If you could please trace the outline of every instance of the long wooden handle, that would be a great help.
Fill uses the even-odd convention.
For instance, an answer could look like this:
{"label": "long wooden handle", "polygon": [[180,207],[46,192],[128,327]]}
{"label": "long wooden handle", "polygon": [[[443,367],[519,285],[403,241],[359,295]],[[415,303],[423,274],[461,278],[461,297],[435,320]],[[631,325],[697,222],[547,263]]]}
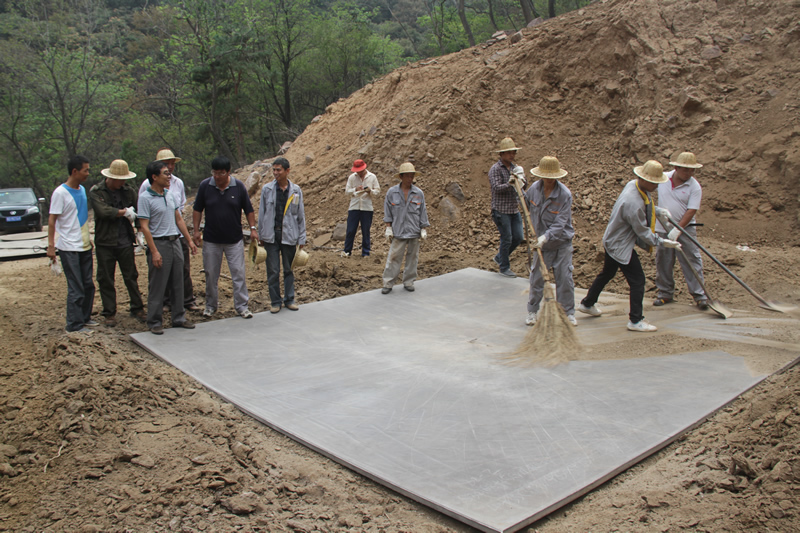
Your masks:
{"label": "long wooden handle", "polygon": [[[529,238],[531,235],[534,239],[538,239],[537,235],[530,222],[530,214],[518,179],[516,179],[513,184],[518,200],[523,211],[524,225]],[[536,249],[538,254],[543,277],[546,283],[550,283],[551,282],[548,270],[545,265],[541,249],[537,247]]]}

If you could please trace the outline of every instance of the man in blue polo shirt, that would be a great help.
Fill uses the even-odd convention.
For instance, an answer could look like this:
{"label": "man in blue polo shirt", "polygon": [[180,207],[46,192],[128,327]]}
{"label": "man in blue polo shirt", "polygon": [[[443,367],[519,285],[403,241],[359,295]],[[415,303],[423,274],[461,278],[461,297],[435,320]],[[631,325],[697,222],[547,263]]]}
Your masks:
{"label": "man in blue polo shirt", "polygon": [[199,186],[194,205],[193,218],[194,243],[199,246],[201,242],[200,221],[205,210],[205,225],[202,235],[203,261],[206,278],[206,300],[203,316],[211,317],[218,308],[218,283],[224,253],[230,272],[233,285],[234,306],[237,313],[245,319],[252,318],[253,314],[248,308],[249,297],[246,282],[242,226],[241,219],[244,210],[250,230],[250,238],[258,240],[254,211],[245,186],[230,174],[231,164],[227,157],[219,156],[211,162],[212,177],[205,179]]}
{"label": "man in blue polo shirt", "polygon": [[180,214],[180,210],[173,196],[167,193],[171,175],[167,166],[162,161],[154,161],[147,165],[146,175],[150,185],[138,199],[138,216],[142,230],[150,252],[148,256],[148,266],[150,271],[149,282],[147,324],[153,334],[163,334],[163,301],[167,283],[171,280],[171,304],[172,326],[192,329],[196,326],[185,317],[182,273],[184,260],[179,235],[183,235],[189,245],[191,254],[196,255],[197,249]]}

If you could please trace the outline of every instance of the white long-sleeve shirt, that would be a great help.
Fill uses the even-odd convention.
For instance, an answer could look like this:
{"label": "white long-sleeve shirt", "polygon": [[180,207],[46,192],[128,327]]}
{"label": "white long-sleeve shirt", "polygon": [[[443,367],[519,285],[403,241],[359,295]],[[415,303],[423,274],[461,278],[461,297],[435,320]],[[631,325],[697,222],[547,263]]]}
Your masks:
{"label": "white long-sleeve shirt", "polygon": [[[349,206],[348,210],[373,211],[372,197],[380,194],[380,186],[376,176],[368,170],[363,180],[357,173],[352,173],[348,179],[345,192],[352,197]],[[370,189],[369,192],[355,190],[359,186]]]}

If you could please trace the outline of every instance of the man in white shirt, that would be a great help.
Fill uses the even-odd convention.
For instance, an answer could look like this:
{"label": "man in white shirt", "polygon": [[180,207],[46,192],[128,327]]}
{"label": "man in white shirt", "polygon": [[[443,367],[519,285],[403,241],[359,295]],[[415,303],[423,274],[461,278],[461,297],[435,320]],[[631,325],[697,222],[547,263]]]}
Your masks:
{"label": "man in white shirt", "polygon": [[[696,238],[695,216],[700,207],[702,196],[702,189],[692,173],[703,166],[697,162],[695,154],[688,152],[683,152],[671,163],[675,169],[665,174],[669,181],[658,185],[658,206],[669,211],[672,217],[686,233]],[[673,225],[660,217],[656,229],[659,236],[680,241],[684,254],[676,254],[690,292],[698,308],[705,310],[708,306],[706,295],[702,286],[703,278],[703,265],[700,250]],[[676,256],[675,250],[659,245],[656,251],[656,284],[658,291],[653,305],[661,306],[673,301],[675,286],[673,273]],[[699,281],[692,272],[692,268],[699,275]]]}
{"label": "man in white shirt", "polygon": [[372,197],[380,194],[380,186],[376,176],[367,170],[367,164],[359,158],[353,164],[351,169],[352,173],[349,177],[346,186],[346,194],[352,197],[349,205],[346,235],[343,255],[347,258],[351,255],[357,230],[360,223],[362,235],[362,257],[370,256],[371,246],[370,233],[373,216],[373,211]]}
{"label": "man in white shirt", "polygon": [[[95,288],[93,280],[93,267],[92,246],[89,233],[88,214],[89,201],[85,189],[82,184],[88,178],[90,166],[88,159],[77,154],[68,161],[67,168],[69,175],[68,180],[53,191],[49,211],[47,257],[55,264],[57,248],[68,285],[66,316],[66,331],[88,333],[86,326],[93,327],[100,324],[91,318]],[[59,237],[56,243],[55,232]]]}

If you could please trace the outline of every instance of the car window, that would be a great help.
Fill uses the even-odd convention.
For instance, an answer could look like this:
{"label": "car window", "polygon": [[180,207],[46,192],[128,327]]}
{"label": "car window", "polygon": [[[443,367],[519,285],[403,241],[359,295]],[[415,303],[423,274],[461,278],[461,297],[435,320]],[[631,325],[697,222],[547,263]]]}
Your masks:
{"label": "car window", "polygon": [[38,202],[32,191],[0,191],[0,205],[34,205]]}

